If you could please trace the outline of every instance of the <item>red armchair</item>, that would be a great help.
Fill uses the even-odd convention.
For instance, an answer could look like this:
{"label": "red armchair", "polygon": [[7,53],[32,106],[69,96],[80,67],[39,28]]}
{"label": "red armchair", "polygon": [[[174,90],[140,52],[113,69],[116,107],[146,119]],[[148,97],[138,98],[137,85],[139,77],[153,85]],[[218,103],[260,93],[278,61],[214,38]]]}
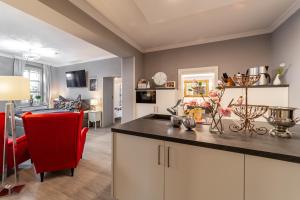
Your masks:
{"label": "red armchair", "polygon": [[[16,164],[18,165],[23,162],[30,159],[30,155],[29,153],[27,140],[25,135],[22,136],[17,138],[16,139]],[[4,112],[0,112],[0,168],[0,174],[2,174],[3,164],[3,154],[4,136],[5,116],[5,114]],[[9,169],[13,168],[14,165],[13,160],[13,141],[10,137],[8,140],[7,149],[7,168]]]}
{"label": "red armchair", "polygon": [[32,161],[35,167],[36,173],[40,173],[41,181],[43,183],[44,176],[44,172],[48,172],[66,169],[71,169],[71,174],[73,177],[74,169],[82,157],[86,136],[88,129],[86,128],[82,128],[83,112],[78,113],[62,113],[40,114],[25,113],[22,117],[26,136]]}

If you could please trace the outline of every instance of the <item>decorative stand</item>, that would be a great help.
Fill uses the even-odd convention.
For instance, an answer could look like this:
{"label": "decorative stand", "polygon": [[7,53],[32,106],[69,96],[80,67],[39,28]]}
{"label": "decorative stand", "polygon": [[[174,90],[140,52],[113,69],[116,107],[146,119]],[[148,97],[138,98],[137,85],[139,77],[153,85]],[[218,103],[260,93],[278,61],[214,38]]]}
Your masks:
{"label": "decorative stand", "polygon": [[245,104],[232,104],[232,112],[238,116],[239,116],[241,120],[241,124],[231,124],[229,127],[230,130],[234,132],[244,131],[246,132],[248,131],[251,135],[254,133],[261,135],[265,134],[268,132],[267,128],[263,127],[255,127],[254,123],[254,119],[258,118],[265,114],[268,109],[268,106],[258,105],[248,105],[248,87],[254,84],[259,80],[260,76],[261,75],[246,75],[238,74],[233,77],[234,82],[240,86],[246,87],[245,88],[246,92],[245,99]]}

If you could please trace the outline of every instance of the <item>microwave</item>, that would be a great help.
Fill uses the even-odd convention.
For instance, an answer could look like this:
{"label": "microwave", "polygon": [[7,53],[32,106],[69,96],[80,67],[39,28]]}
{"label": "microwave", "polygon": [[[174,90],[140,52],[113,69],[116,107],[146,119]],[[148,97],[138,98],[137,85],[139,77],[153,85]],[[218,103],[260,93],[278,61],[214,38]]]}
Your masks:
{"label": "microwave", "polygon": [[143,90],[141,91],[136,91],[136,103],[141,103],[156,104],[156,91],[154,90]]}

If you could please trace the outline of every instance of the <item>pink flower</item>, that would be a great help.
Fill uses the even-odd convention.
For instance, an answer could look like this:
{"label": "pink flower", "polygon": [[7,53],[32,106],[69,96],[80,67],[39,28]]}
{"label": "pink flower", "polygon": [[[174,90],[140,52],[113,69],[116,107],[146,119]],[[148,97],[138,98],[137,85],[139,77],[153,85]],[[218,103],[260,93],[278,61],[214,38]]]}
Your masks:
{"label": "pink flower", "polygon": [[223,107],[225,108],[220,108],[219,110],[220,114],[224,115],[222,116],[230,117],[231,115],[231,108],[227,107]]}
{"label": "pink flower", "polygon": [[211,107],[211,106],[210,102],[206,101],[205,101],[201,103],[201,107],[207,108]]}
{"label": "pink flower", "polygon": [[221,86],[224,84],[222,80],[218,80],[217,83],[220,87]]}
{"label": "pink flower", "polygon": [[240,105],[244,104],[243,103],[243,96],[240,96],[237,100],[237,104]]}
{"label": "pink flower", "polygon": [[210,93],[209,94],[208,93],[209,97],[213,98],[211,97],[218,97],[218,92],[213,90],[208,92]]}
{"label": "pink flower", "polygon": [[215,103],[217,104],[220,103],[220,98],[217,96],[213,96],[215,97],[211,97],[211,100]]}

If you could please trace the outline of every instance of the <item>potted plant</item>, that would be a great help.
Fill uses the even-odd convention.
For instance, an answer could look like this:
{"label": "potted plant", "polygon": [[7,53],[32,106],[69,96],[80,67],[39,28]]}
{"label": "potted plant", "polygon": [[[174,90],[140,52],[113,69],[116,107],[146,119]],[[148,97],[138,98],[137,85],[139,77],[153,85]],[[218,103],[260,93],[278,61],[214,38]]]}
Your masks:
{"label": "potted plant", "polygon": [[280,65],[276,70],[276,74],[275,78],[273,82],[273,85],[281,85],[281,81],[280,79],[286,72],[288,68],[285,63],[281,63]]}
{"label": "potted plant", "polygon": [[35,97],[36,101],[38,105],[42,102],[39,101],[41,101],[41,97],[42,96],[38,95],[36,96]]}

